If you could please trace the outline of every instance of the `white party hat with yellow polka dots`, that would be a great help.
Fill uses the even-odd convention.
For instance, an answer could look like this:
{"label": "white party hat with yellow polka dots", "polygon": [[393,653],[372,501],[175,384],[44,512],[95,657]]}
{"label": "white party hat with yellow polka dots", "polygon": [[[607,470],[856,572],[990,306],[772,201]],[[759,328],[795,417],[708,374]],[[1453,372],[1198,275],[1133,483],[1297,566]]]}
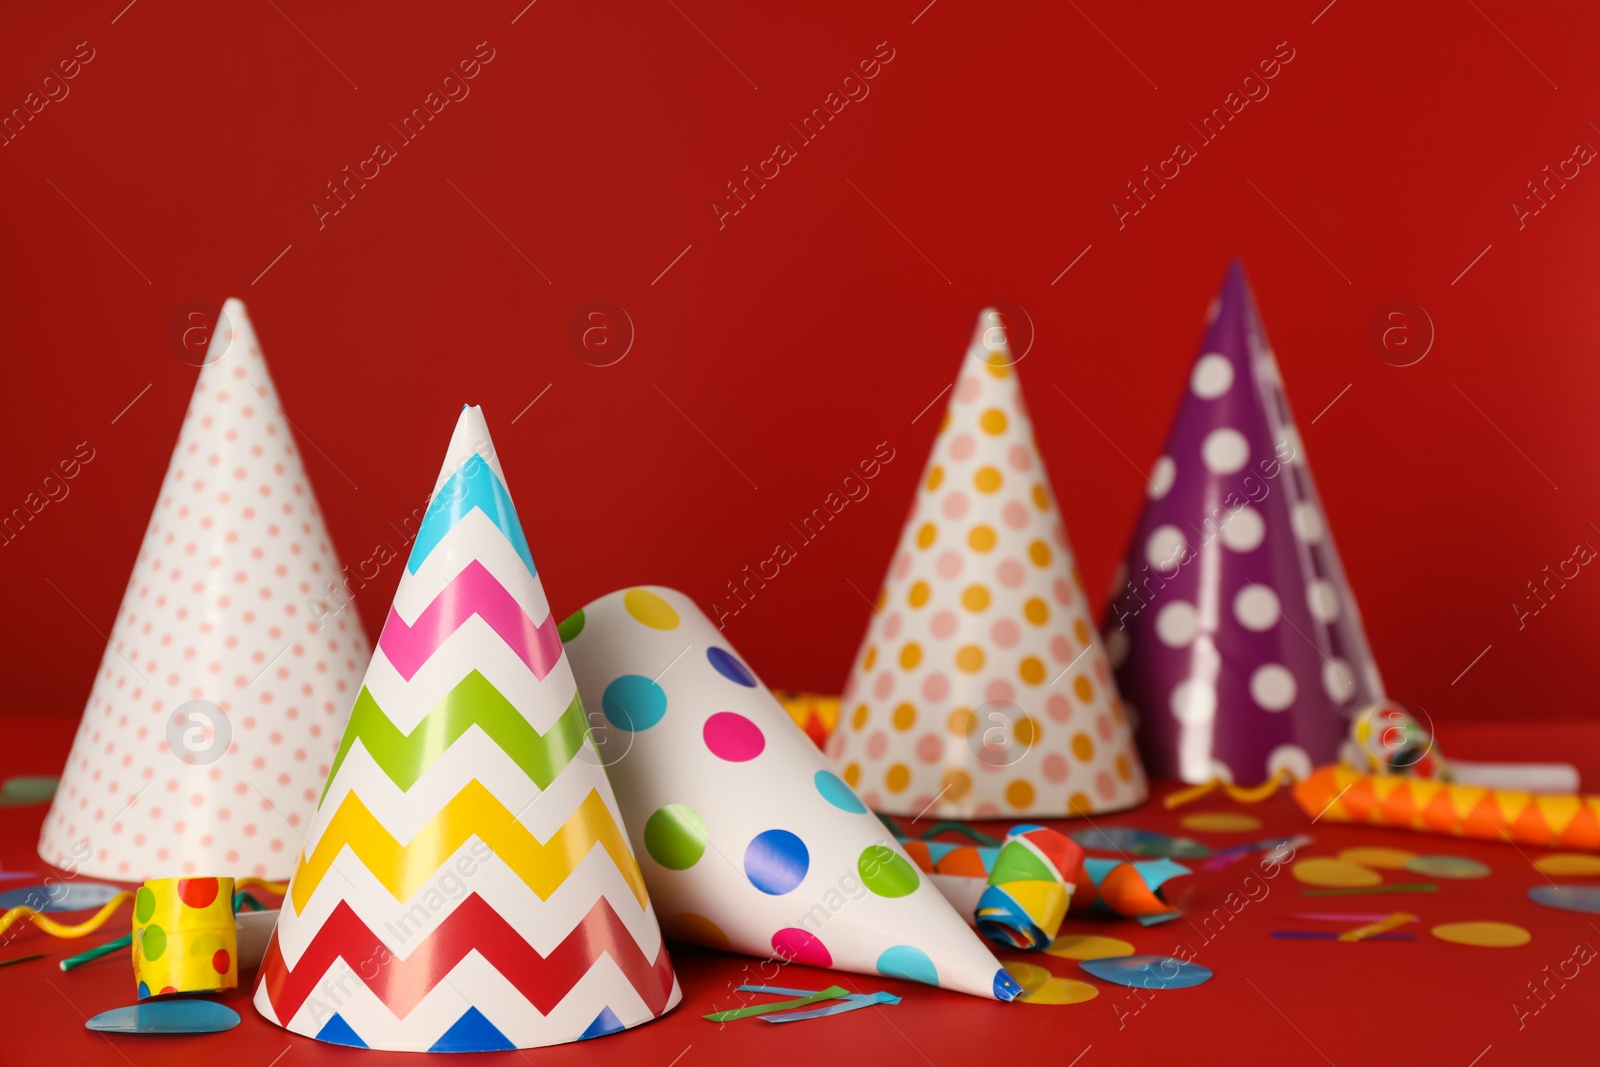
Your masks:
{"label": "white party hat with yellow polka dots", "polygon": [[[616,591],[585,606],[560,625],[570,660],[647,885],[669,938],[762,958],[745,968],[746,982],[774,983],[786,962],[921,982],[985,998],[1012,1001],[1023,989],[844,781],[706,615],[685,594],[659,586]],[[716,1008],[740,1007],[732,982]]]}
{"label": "white party hat with yellow polka dots", "polygon": [[40,841],[41,858],[89,875],[128,881],[193,874],[286,877],[291,871],[370,651],[292,434],[243,304],[231,298],[223,306]]}
{"label": "white party hat with yellow polka dots", "polygon": [[1070,546],[1027,415],[1003,319],[989,308],[979,322],[844,694],[840,723],[826,747],[835,767],[873,809],[887,814],[953,818],[1063,817],[1121,810],[1143,802],[1148,791],[1126,716],[1085,598]]}

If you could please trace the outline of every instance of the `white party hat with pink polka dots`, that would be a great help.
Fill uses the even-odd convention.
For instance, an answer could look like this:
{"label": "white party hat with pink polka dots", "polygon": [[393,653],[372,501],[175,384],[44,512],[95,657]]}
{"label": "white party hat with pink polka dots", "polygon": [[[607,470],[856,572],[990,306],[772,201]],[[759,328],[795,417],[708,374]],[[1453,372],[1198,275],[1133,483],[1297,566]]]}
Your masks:
{"label": "white party hat with pink polka dots", "polygon": [[243,303],[232,298],[224,304],[40,841],[39,855],[56,866],[88,853],[77,869],[92,876],[134,881],[189,874],[288,877],[339,739],[370,650],[356,612],[328,589],[342,571]]}
{"label": "white party hat with pink polka dots", "polygon": [[979,321],[843,697],[840,722],[826,748],[836,768],[874,810],[890,814],[947,818],[1063,817],[1122,810],[1144,801],[1148,790],[1121,701],[1087,604],[1068,539],[1035,440],[1001,315],[988,308]]}
{"label": "white party hat with pink polka dots", "polygon": [[[829,769],[824,757],[691,598],[669,588],[643,587],[614,592],[587,605],[562,624],[561,632],[640,865],[669,938],[758,957],[764,962],[746,968],[746,981],[773,984],[786,962],[921,982],[985,998],[1012,1001],[1022,988],[847,784]],[[730,984],[717,1008],[741,1006]]]}

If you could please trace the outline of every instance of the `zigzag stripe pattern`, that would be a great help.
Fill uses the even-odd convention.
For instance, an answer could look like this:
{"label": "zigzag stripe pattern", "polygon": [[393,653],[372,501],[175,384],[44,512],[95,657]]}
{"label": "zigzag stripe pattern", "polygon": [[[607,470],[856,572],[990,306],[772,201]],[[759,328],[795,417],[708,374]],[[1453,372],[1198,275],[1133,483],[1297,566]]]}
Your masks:
{"label": "zigzag stripe pattern", "polygon": [[406,623],[392,606],[377,645],[405,680],[410,681],[431,656],[474,614],[481,616],[542,682],[563,654],[554,614],[536,624],[500,582],[476,559],[467,565],[410,625]]}
{"label": "zigzag stripe pattern", "polygon": [[394,955],[345,902],[340,902],[292,969],[286,964],[274,932],[262,967],[263,985],[279,1020],[286,1024],[318,986],[336,959],[341,958],[397,1018],[404,1019],[469,952],[477,951],[542,1014],[549,1014],[602,957],[609,955],[655,1015],[664,1010],[672,985],[671,967],[664,942],[653,961],[646,956],[608,902],[601,898],[548,956],[542,956],[475,892],[463,900],[445,920],[404,958]]}
{"label": "zigzag stripe pattern", "polygon": [[432,500],[417,535],[407,566],[410,573],[415,574],[444,537],[472,510],[478,509],[496,525],[522,558],[530,574],[538,574],[510,496],[498,477],[481,455],[473,454],[446,482]]}
{"label": "zigzag stripe pattern", "polygon": [[630,851],[625,837],[597,790],[592,790],[558,831],[545,844],[538,841],[509,810],[475,779],[450,800],[410,842],[401,845],[353,792],[345,797],[309,857],[303,855],[291,881],[290,894],[296,914],[301,913],[343,849],[347,846],[398,902],[405,903],[467,840],[478,836],[542,900],[548,900],[597,844],[604,848],[644,909],[649,903],[641,872]]}
{"label": "zigzag stripe pattern", "polygon": [[475,724],[544,791],[577,753],[588,736],[587,722],[580,698],[575,694],[567,709],[547,733],[541,734],[478,670],[473,670],[408,734],[402,734],[364,685],[356,701],[319,802],[325,797],[349,752],[358,739],[396,786],[405,792]]}

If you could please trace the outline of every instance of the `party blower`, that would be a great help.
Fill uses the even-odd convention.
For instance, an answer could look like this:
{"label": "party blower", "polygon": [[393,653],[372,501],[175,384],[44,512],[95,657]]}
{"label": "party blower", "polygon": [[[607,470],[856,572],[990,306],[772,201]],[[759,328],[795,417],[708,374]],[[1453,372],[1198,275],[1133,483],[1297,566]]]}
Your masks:
{"label": "party blower", "polygon": [[230,298],[223,306],[37,849],[45,861],[98,877],[129,881],[198,874],[285,878],[331,760],[369,648],[356,612],[316,610],[328,581],[342,571],[244,305]]}
{"label": "party blower", "polygon": [[262,1015],[291,1031],[338,1044],[406,1051],[486,1051],[533,1047],[596,1037],[651,1021],[678,1003],[681,994],[610,786],[589,736],[583,705],[482,413],[465,407],[308,832],[253,999]]}
{"label": "party blower", "polygon": [[917,981],[982,997],[1010,1001],[1022,990],[844,781],[693,601],[670,588],[646,587],[615,592],[588,605],[561,625],[580,688],[590,706],[601,710],[594,732],[669,937],[764,958],[758,978],[770,982],[788,962]]}
{"label": "party blower", "polygon": [[1093,625],[1071,548],[1034,436],[1002,318],[993,308],[982,312],[843,696],[840,719],[826,746],[834,766],[872,809],[889,814],[961,819],[1089,815],[1126,809],[1146,800],[1147,785],[1106,655]]}

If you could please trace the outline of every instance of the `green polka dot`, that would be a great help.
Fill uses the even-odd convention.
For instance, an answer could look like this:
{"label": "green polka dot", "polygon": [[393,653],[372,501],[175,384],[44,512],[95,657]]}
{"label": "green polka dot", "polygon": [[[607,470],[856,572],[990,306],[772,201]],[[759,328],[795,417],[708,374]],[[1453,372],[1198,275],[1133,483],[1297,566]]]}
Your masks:
{"label": "green polka dot", "polygon": [[701,816],[687,805],[675,804],[658,809],[648,818],[644,831],[644,840],[647,851],[660,865],[672,870],[684,870],[690,868],[702,857],[707,845],[707,828]]}
{"label": "green polka dot", "polygon": [[558,624],[558,635],[563,643],[570,642],[578,636],[584,628],[586,620],[583,610],[580,609],[566,619]]}
{"label": "green polka dot", "polygon": [[885,845],[873,845],[862,851],[858,859],[858,869],[863,883],[876,895],[893,898],[908,895],[919,886],[919,875],[907,860]]}
{"label": "green polka dot", "polygon": [[136,893],[135,906],[135,918],[141,923],[149,921],[154,912],[156,904],[155,896],[151,889],[142,886]]}
{"label": "green polka dot", "polygon": [[164,930],[158,925],[150,925],[144,929],[141,940],[143,956],[148,961],[158,960],[164,952],[167,944],[167,938]]}

